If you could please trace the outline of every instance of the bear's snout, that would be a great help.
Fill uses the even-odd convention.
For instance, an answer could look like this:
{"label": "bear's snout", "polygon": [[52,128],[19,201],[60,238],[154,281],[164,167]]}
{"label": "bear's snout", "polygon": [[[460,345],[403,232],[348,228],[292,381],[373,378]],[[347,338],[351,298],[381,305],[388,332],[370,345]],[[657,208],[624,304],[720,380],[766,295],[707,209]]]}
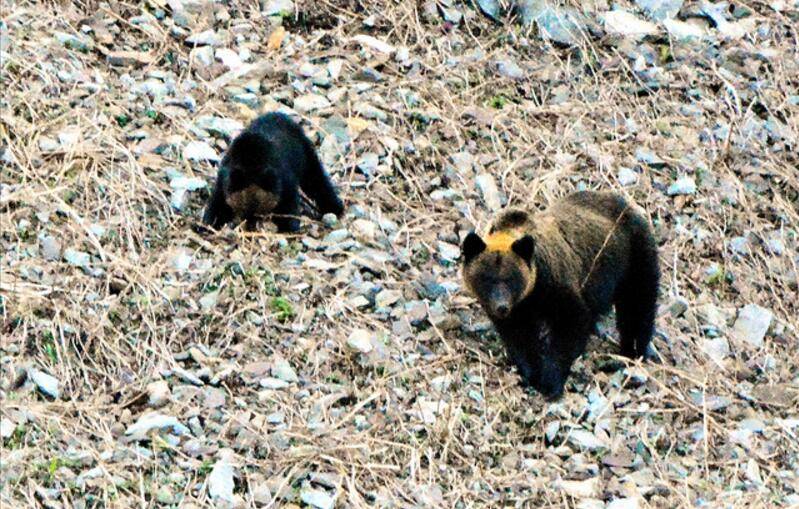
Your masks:
{"label": "bear's snout", "polygon": [[510,292],[505,287],[498,287],[492,291],[490,303],[491,314],[497,318],[506,318],[510,313],[512,305]]}

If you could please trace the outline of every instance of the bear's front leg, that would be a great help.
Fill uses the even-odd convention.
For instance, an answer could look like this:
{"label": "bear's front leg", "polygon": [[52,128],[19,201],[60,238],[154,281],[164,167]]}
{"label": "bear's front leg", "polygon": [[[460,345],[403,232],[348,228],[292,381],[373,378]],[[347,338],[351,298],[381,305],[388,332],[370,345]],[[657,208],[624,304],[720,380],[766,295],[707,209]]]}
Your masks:
{"label": "bear's front leg", "polygon": [[546,390],[546,385],[542,383],[542,370],[548,372],[549,368],[542,366],[543,358],[541,352],[542,343],[540,323],[536,320],[520,322],[511,319],[496,324],[499,333],[503,340],[509,358],[516,367],[520,378],[520,384],[526,388],[531,387],[542,393]]}

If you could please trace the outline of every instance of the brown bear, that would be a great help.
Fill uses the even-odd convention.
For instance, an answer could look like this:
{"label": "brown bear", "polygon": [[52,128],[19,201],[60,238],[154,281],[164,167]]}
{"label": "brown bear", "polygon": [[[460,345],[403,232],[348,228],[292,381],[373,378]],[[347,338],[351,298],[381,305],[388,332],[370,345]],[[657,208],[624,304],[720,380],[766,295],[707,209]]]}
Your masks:
{"label": "brown bear", "polygon": [[621,354],[633,358],[645,356],[653,333],[659,282],[659,268],[657,246],[651,227],[642,213],[620,195],[606,192],[583,191],[569,195],[542,212],[532,214],[518,209],[505,210],[495,220],[484,238],[471,231],[462,243],[463,277],[465,285],[477,299],[495,326],[520,374],[523,386],[531,386],[548,398],[555,399],[561,395],[573,361],[584,352],[589,337],[599,317],[615,306],[617,327],[621,338]]}

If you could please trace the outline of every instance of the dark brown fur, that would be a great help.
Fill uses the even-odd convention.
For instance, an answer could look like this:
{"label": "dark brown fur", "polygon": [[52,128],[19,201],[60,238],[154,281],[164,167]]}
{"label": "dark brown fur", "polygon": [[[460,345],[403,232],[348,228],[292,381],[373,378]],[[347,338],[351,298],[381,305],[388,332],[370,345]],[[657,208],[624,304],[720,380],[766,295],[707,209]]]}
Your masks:
{"label": "dark brown fur", "polygon": [[558,202],[545,211],[533,215],[518,209],[506,210],[495,219],[485,240],[472,233],[463,242],[463,281],[480,302],[497,328],[525,384],[531,385],[547,396],[556,397],[561,394],[573,360],[584,352],[588,337],[599,317],[615,305],[623,355],[636,358],[645,354],[652,336],[659,279],[656,243],[648,223],[641,213],[618,194],[585,191],[573,194]]}

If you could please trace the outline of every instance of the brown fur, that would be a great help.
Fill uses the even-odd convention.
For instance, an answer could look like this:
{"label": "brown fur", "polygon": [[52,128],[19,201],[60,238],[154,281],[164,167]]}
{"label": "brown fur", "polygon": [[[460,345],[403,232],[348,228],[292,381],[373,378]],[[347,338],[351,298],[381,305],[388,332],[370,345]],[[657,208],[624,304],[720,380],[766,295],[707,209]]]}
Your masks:
{"label": "brown fur", "polygon": [[279,195],[269,192],[255,185],[251,185],[241,190],[229,193],[224,199],[228,205],[238,217],[245,217],[251,215],[264,217],[272,213],[279,203]]}
{"label": "brown fur", "polygon": [[[599,192],[579,192],[562,199],[543,212],[532,213],[510,208],[493,221],[484,240],[472,233],[464,240],[463,251],[464,260],[463,275],[465,285],[478,300],[497,327],[524,379],[547,394],[559,394],[571,363],[584,349],[588,335],[598,317],[615,305],[624,354],[631,356],[643,356],[651,338],[659,275],[656,246],[650,227],[641,212],[619,195]],[[551,339],[541,338],[543,329],[551,332]]]}

